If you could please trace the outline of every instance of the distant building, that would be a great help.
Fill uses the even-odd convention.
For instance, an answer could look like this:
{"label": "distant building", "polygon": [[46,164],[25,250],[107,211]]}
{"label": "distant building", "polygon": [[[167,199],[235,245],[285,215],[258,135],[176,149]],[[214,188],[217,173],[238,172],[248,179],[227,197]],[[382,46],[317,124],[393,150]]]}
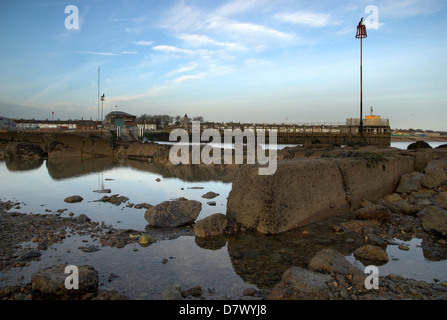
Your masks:
{"label": "distant building", "polygon": [[97,129],[96,125],[93,121],[87,120],[82,120],[77,123],[76,128],[78,130],[95,130]]}
{"label": "distant building", "polygon": [[11,119],[3,117],[0,117],[0,130],[15,130],[16,128],[16,123]]}
{"label": "distant building", "polygon": [[137,125],[136,116],[120,111],[114,111],[112,112],[111,112],[105,116],[105,127],[109,129],[115,129],[119,127],[123,129],[131,129],[137,127]]}
{"label": "distant building", "polygon": [[151,122],[147,123],[143,122],[145,123],[139,123],[137,124],[138,128],[143,130],[144,131],[152,131],[157,130],[157,124],[155,122]]}

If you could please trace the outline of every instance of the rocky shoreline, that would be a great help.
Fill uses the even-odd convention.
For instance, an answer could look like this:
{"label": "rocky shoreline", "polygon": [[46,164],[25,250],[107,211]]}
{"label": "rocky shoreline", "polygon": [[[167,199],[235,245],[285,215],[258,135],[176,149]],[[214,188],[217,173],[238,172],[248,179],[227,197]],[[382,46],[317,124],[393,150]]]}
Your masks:
{"label": "rocky shoreline", "polygon": [[[412,170],[399,171],[391,184],[393,189],[369,201],[363,191],[349,186],[348,175],[341,170],[343,180],[342,197],[352,196],[339,213],[320,220],[336,234],[365,239],[354,251],[354,255],[365,265],[380,265],[389,261],[386,251],[387,246],[398,246],[400,250],[409,250],[404,243],[414,238],[422,239],[423,254],[439,260],[447,260],[447,156],[444,150],[424,150],[398,151],[391,149],[358,148],[346,149],[317,146],[313,148],[288,148],[278,153],[278,160],[283,163],[285,172],[293,172],[293,168],[287,165],[303,164],[302,159],[313,159],[305,170],[317,163],[340,162],[340,157],[357,158],[346,162],[350,165],[358,160],[368,168],[378,168],[384,172],[393,166],[389,162],[381,163],[390,157],[403,157],[407,166],[410,160]],[[85,215],[74,217],[62,217],[58,214],[25,214],[12,212],[17,203],[8,200],[0,203],[0,271],[15,268],[23,268],[39,258],[49,246],[63,242],[68,236],[85,235],[97,241],[98,246],[85,246],[84,250],[98,250],[104,246],[122,248],[133,243],[148,245],[155,241],[182,234],[196,237],[196,241],[207,243],[220,238],[235,239],[242,233],[260,232],[246,220],[230,218],[223,214],[215,214],[187,227],[197,216],[197,207],[184,199],[179,199],[162,205],[145,207],[148,222],[161,212],[181,213],[193,207],[194,216],[177,225],[164,221],[169,228],[154,228],[151,232],[119,229],[92,221]],[[398,300],[406,299],[427,300],[447,299],[447,279],[435,279],[431,282],[403,278],[396,273],[378,277],[379,289],[367,289],[365,285],[368,275],[348,262],[341,251],[329,247],[323,248],[303,265],[294,265],[291,257],[270,255],[275,259],[288,259],[292,261],[289,269],[283,272],[282,279],[271,288],[259,290],[247,288],[239,299],[298,300],[379,300],[383,299]],[[30,284],[0,287],[0,299],[75,299],[88,300],[95,299],[116,300],[130,298],[117,291],[98,290],[97,272],[87,265],[83,270],[92,283],[85,291],[78,291],[75,296],[62,290],[61,276],[54,278],[55,274],[63,272],[63,265],[56,265],[34,274]],[[125,158],[147,162],[165,163],[167,159],[165,147],[152,144],[148,146],[119,146],[119,155]],[[200,286],[187,289],[169,285],[162,294],[162,299],[206,299]],[[6,157],[32,158],[45,156],[33,141],[23,149],[15,142],[7,144]],[[59,147],[45,150],[47,156],[73,151],[67,144],[45,142]],[[230,259],[237,261],[244,258],[244,253],[229,248]],[[292,227],[306,236],[309,231],[308,224]],[[272,198],[269,203],[263,202],[265,207],[273,208],[278,199]],[[238,171],[236,177],[247,173],[248,169]],[[32,249],[22,244],[33,243]],[[340,170],[335,166],[334,174]],[[288,231],[279,228],[280,233]]]}

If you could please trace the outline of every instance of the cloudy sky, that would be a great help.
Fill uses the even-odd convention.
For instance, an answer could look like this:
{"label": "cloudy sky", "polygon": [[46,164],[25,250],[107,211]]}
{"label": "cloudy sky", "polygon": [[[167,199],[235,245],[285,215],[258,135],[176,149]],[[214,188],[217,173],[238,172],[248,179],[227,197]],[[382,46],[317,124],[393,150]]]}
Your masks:
{"label": "cloudy sky", "polygon": [[233,0],[226,1],[204,0],[128,0],[124,1],[102,0],[1,0],[0,5],[0,115],[8,117],[47,118],[74,119],[98,117],[98,66],[101,70],[100,93],[105,95],[104,114],[117,109],[134,114],[160,114],[202,116],[209,121],[271,122],[286,123],[345,122],[346,118],[359,117],[359,77],[360,41],[355,38],[356,25],[363,16],[368,27],[368,36],[363,42],[364,115],[372,105],[375,113],[390,119],[391,128],[417,128],[447,131],[447,2],[443,0],[325,0]]}

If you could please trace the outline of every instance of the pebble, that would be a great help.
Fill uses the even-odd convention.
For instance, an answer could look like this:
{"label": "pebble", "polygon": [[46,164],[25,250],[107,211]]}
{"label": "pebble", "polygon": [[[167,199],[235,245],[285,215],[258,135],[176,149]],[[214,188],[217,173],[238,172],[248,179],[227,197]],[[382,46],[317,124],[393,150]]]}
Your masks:
{"label": "pebble", "polygon": [[401,244],[397,247],[401,250],[406,251],[410,250],[409,249],[409,247]]}

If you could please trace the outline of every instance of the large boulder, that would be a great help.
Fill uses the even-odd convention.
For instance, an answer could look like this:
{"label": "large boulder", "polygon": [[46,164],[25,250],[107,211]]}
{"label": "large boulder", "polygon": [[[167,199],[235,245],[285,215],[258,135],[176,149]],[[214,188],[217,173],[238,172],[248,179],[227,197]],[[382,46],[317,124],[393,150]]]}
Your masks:
{"label": "large boulder", "polygon": [[238,223],[249,229],[254,229],[263,233],[278,233],[286,231],[359,208],[363,200],[375,201],[395,191],[402,175],[414,171],[414,158],[402,156],[370,156],[361,155],[354,157],[284,160],[278,162],[276,173],[269,176],[259,176],[256,165],[243,167],[238,172],[233,182],[233,186],[228,198],[227,209],[227,218],[230,224]]}
{"label": "large boulder", "polygon": [[156,227],[176,227],[191,224],[195,221],[201,211],[202,205],[200,201],[182,199],[171,201],[166,201],[150,208],[145,212],[144,216],[150,225]]}
{"label": "large boulder", "polygon": [[272,175],[259,175],[257,166],[245,166],[239,170],[234,180],[228,199],[226,216],[230,224],[238,223],[249,229],[254,229],[263,233],[278,233],[293,229],[303,225],[345,212],[349,210],[344,189],[342,176],[336,162],[326,159],[305,159],[301,160],[285,160],[278,162],[276,173]]}
{"label": "large boulder", "polygon": [[360,156],[356,157],[337,159],[337,163],[343,175],[346,192],[350,197],[350,204],[352,209],[359,208],[361,202],[365,199],[371,201],[375,201],[395,191],[403,174],[414,172],[414,159],[410,157],[398,156],[388,156],[376,157],[377,161],[372,162],[370,157],[364,156]]}
{"label": "large boulder", "polygon": [[428,163],[425,169],[425,174],[421,180],[421,182],[424,187],[431,188],[439,187],[442,184],[447,182],[447,158],[440,158],[442,159],[433,160]]}
{"label": "large boulder", "polygon": [[66,284],[66,279],[70,276],[74,276],[72,271],[65,272],[67,265],[63,264],[59,264],[38,271],[33,274],[31,279],[32,285],[33,297],[48,299],[85,299],[85,297],[90,297],[96,294],[99,280],[97,271],[92,266],[82,265],[78,267],[78,289],[67,289]]}

